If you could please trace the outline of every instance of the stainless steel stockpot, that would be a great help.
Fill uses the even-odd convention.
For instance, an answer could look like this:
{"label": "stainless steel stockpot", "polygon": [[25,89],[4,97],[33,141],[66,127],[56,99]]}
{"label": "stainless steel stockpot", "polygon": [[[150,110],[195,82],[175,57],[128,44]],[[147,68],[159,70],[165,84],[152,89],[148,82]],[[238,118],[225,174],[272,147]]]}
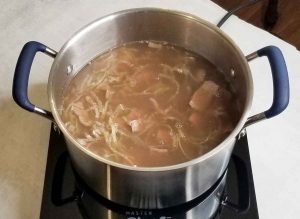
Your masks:
{"label": "stainless steel stockpot", "polygon": [[[13,85],[13,98],[23,108],[52,120],[64,135],[73,165],[82,178],[93,190],[110,200],[127,206],[147,208],[160,208],[172,206],[189,201],[202,194],[210,188],[225,171],[234,145],[237,138],[244,133],[244,128],[258,121],[277,115],[285,109],[289,100],[289,87],[287,71],[282,54],[277,47],[271,46],[263,48],[245,57],[239,48],[225,33],[215,26],[197,17],[183,12],[150,8],[142,8],[122,11],[101,18],[87,25],[70,38],[58,52],[38,42],[27,42],[21,52],[16,67]],[[141,40],[148,40],[163,41],[180,46],[203,56],[222,70],[236,92],[241,111],[239,122],[225,140],[212,150],[202,156],[184,163],[170,166],[147,168],[127,166],[107,160],[91,152],[81,145],[69,134],[60,117],[60,111],[62,107],[62,94],[64,89],[80,69],[101,53],[124,43]],[[272,107],[264,112],[248,118],[253,96],[253,89],[252,78],[248,63],[251,60],[260,56],[267,56],[271,65],[274,89],[274,97]],[[54,58],[48,82],[48,93],[51,112],[40,108],[34,105],[28,100],[27,91],[29,73],[35,55],[38,51],[42,52]]]}

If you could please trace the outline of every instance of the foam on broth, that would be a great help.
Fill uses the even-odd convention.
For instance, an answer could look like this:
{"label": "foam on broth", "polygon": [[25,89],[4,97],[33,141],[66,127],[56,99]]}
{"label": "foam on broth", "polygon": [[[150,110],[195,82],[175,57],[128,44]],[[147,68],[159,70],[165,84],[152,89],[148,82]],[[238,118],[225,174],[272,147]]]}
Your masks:
{"label": "foam on broth", "polygon": [[200,156],[216,147],[233,129],[237,122],[237,106],[234,94],[224,76],[217,68],[201,56],[176,46],[163,43],[147,41],[126,44],[105,53],[94,59],[77,74],[64,91],[63,108],[61,115],[63,121],[70,134],[84,147],[103,158],[127,165],[146,167],[152,167],[172,165],[188,161]]}

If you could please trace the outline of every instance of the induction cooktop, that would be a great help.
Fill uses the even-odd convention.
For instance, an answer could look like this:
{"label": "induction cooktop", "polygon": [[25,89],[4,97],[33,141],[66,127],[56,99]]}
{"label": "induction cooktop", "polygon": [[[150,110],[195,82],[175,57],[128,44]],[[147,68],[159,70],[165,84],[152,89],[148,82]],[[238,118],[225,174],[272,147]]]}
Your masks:
{"label": "induction cooktop", "polygon": [[[40,219],[89,219],[89,213],[81,201],[88,195],[93,196],[93,192],[80,178],[72,167],[66,147],[63,135],[56,131],[52,126],[50,137],[42,201]],[[218,209],[212,218],[225,219],[255,219],[259,218],[258,213],[254,186],[249,152],[248,148],[247,135],[245,135],[236,142],[230,162],[226,172],[223,174],[226,179],[225,189],[222,195],[222,200]],[[199,219],[203,218],[200,211],[199,215],[192,216],[188,213],[201,204],[205,198],[201,197],[197,198],[191,202],[178,206],[174,206],[175,211],[167,216],[155,214],[150,215],[136,214],[131,215],[125,214],[132,211],[123,206],[119,206],[101,197],[95,199],[99,206],[99,211],[105,211],[110,212],[104,217],[99,215],[99,219],[108,219],[112,218],[129,219],[182,219]],[[124,209],[124,214],[112,217],[111,211],[122,212]]]}

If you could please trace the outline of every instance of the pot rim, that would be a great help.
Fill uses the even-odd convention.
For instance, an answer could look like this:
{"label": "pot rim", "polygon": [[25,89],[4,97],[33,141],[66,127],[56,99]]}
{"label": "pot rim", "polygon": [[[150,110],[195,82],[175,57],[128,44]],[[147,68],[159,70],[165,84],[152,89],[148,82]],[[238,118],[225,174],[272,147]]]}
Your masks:
{"label": "pot rim", "polygon": [[[51,110],[56,123],[67,139],[80,150],[96,160],[111,166],[132,171],[151,172],[156,172],[174,170],[184,168],[195,165],[215,155],[225,147],[235,138],[236,138],[242,129],[247,119],[248,114],[252,104],[253,94],[253,82],[249,65],[243,53],[233,40],[224,32],[219,28],[211,23],[195,15],[186,12],[175,10],[161,8],[147,7],[141,8],[133,8],[115,12],[99,18],[86,25],[73,34],[65,43],[59,51],[52,65],[49,76],[48,82],[48,96]],[[205,25],[218,34],[233,47],[240,56],[245,68],[247,72],[247,81],[249,89],[247,93],[244,110],[239,121],[231,133],[219,144],[214,148],[201,156],[185,162],[173,165],[157,167],[138,167],[121,164],[113,161],[108,160],[90,151],[76,141],[64,126],[57,109],[54,99],[52,87],[52,80],[54,73],[54,66],[56,65],[56,61],[59,60],[63,53],[76,38],[80,37],[81,33],[87,29],[92,28],[100,23],[101,23],[119,16],[125,15],[129,13],[144,12],[150,12],[148,11],[166,13],[183,17]]]}

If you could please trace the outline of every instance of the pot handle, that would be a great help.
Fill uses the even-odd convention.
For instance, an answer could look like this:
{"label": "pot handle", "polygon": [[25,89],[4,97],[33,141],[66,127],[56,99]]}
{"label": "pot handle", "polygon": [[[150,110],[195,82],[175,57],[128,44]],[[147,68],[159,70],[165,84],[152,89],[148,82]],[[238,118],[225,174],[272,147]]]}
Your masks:
{"label": "pot handle", "polygon": [[221,203],[221,205],[230,209],[239,214],[245,213],[249,210],[251,202],[250,197],[250,181],[249,172],[245,163],[242,159],[237,156],[237,155],[233,154],[231,158],[233,162],[237,176],[238,192],[238,203],[233,203],[228,195],[226,195]]}
{"label": "pot handle", "polygon": [[54,168],[51,195],[51,200],[54,205],[58,207],[63,206],[67,204],[75,202],[77,205],[81,215],[83,219],[87,219],[91,218],[89,217],[85,207],[82,202],[82,198],[83,192],[78,189],[76,185],[75,184],[75,189],[72,194],[68,195],[70,196],[63,197],[63,193],[62,195],[63,189],[65,172],[67,165],[67,164],[70,160],[69,159],[69,155],[67,151],[64,151],[58,158],[56,164]]}
{"label": "pot handle", "polygon": [[273,103],[269,109],[261,113],[255,115],[248,118],[244,126],[244,128],[257,122],[262,120],[271,118],[279,114],[285,110],[289,102],[289,81],[287,68],[285,62],[283,55],[281,51],[278,47],[272,46],[268,46],[246,56],[246,60],[250,61],[258,57],[266,56],[270,63],[273,81]]}
{"label": "pot handle", "polygon": [[42,52],[55,59],[57,52],[50,48],[38,42],[30,41],[25,44],[19,56],[16,66],[14,75],[12,93],[14,101],[21,107],[26,110],[32,112],[36,113],[52,121],[54,121],[52,113],[37,106],[31,103],[28,98],[28,83],[30,71],[34,58],[37,52]]}
{"label": "pot handle", "polygon": [[51,194],[51,199],[52,203],[56,206],[62,206],[68,203],[76,201],[80,195],[79,194],[78,195],[76,189],[73,193],[73,194],[67,197],[63,197],[62,190],[63,192],[64,178],[65,172],[67,164],[69,157],[69,155],[67,151],[66,151],[61,154],[57,160],[54,170],[53,175],[52,187]]}

